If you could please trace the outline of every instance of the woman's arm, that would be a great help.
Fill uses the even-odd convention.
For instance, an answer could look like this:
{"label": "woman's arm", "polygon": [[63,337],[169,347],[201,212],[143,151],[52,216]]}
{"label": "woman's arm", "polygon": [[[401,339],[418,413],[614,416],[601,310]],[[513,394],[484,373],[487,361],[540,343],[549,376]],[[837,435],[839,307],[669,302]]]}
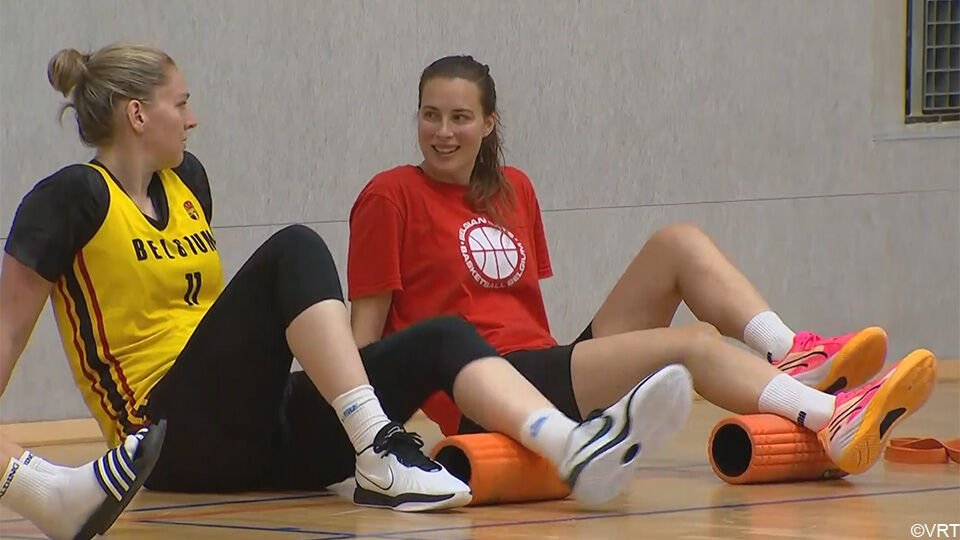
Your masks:
{"label": "woman's arm", "polygon": [[54,285],[8,254],[4,254],[0,274],[0,396],[5,390],[14,367],[27,343],[42,309]]}
{"label": "woman's arm", "polygon": [[363,347],[381,339],[389,309],[392,301],[392,291],[387,291],[376,295],[363,297],[352,300],[350,317],[354,338],[358,347]]}

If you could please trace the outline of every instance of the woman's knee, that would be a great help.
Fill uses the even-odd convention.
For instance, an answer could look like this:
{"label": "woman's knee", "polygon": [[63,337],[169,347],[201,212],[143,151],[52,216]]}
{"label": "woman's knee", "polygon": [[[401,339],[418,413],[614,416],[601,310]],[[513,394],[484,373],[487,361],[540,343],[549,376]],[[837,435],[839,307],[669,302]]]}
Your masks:
{"label": "woman's knee", "polygon": [[691,222],[683,222],[668,225],[657,230],[650,238],[648,242],[650,244],[670,248],[675,248],[691,242],[696,242],[708,237],[697,225]]}
{"label": "woman's knee", "polygon": [[321,236],[312,229],[302,224],[294,224],[283,228],[272,235],[264,244],[281,251],[294,250],[302,250],[317,249],[329,253],[329,249]]}
{"label": "woman's knee", "polygon": [[474,345],[480,342],[486,343],[481,337],[474,326],[461,317],[452,315],[446,315],[425,320],[419,324],[426,335],[425,338],[436,344],[442,344],[445,348],[454,347],[460,343],[467,345]]}
{"label": "woman's knee", "polygon": [[333,299],[343,301],[342,289],[337,268],[332,256],[325,242],[315,231],[303,225],[291,225],[275,233],[263,246],[263,259],[269,267],[276,293],[279,297],[281,309],[287,325],[306,308],[322,300]]}
{"label": "woman's knee", "polygon": [[697,322],[678,328],[684,335],[683,341],[684,345],[684,351],[683,356],[686,363],[693,363],[705,360],[709,358],[711,353],[717,350],[719,344],[723,341],[723,337],[717,328],[710,324],[702,321]]}
{"label": "woman's knee", "polygon": [[336,287],[339,288],[339,278],[333,257],[327,245],[321,236],[309,227],[299,224],[294,224],[286,227],[275,233],[264,245],[272,255],[270,259],[280,266],[298,268],[311,274],[316,275],[317,279],[324,279],[328,281],[336,281]]}
{"label": "woman's knee", "polygon": [[459,316],[441,316],[420,323],[423,334],[422,338],[432,350],[432,354],[438,371],[444,375],[451,383],[458,373],[468,364],[479,359],[498,355],[497,351],[481,337],[474,326]]}

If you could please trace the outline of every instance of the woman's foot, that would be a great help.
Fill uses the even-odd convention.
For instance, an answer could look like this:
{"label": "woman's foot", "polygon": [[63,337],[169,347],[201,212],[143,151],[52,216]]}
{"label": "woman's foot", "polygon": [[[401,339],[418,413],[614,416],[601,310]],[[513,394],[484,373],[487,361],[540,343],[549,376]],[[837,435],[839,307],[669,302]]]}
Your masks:
{"label": "woman's foot", "polygon": [[3,503],[35,524],[43,532],[54,539],[85,540],[106,532],[133,498],[152,471],[160,454],[166,430],[165,420],[155,425],[128,436],[122,445],[112,449],[99,459],[78,467],[55,467],[46,472],[23,463],[16,459],[11,459],[4,475],[5,481],[0,495]]}
{"label": "woman's foot", "polygon": [[412,512],[443,509],[463,506],[471,502],[471,492],[468,486],[421,452],[423,441],[417,434],[408,432],[399,424],[391,422],[379,430],[372,445],[367,447],[357,456],[354,501],[357,505],[389,508],[394,510]]}
{"label": "woman's foot", "polygon": [[900,361],[881,378],[853,392],[842,392],[837,395],[835,412],[827,426],[818,432],[819,439],[830,457],[839,468],[851,474],[861,473],[873,465],[880,456],[893,427],[918,409],[927,400],[934,387],[937,360],[929,350],[919,349],[914,351]]}
{"label": "woman's foot", "polygon": [[567,443],[567,456],[561,463],[559,469],[561,477],[570,486],[573,497],[584,506],[595,506],[605,503],[625,490],[628,482],[633,476],[640,455],[666,443],[673,434],[683,426],[692,405],[692,385],[690,373],[682,365],[670,365],[644,379],[619,401],[603,411],[595,411],[572,432]]}
{"label": "woman's foot", "polygon": [[832,394],[861,386],[877,374],[882,368],[885,360],[887,345],[887,336],[880,327],[870,327],[857,332],[834,337],[825,338],[811,332],[803,331],[796,334],[792,348],[782,359],[773,359],[768,353],[768,360],[772,365],[808,386]]}

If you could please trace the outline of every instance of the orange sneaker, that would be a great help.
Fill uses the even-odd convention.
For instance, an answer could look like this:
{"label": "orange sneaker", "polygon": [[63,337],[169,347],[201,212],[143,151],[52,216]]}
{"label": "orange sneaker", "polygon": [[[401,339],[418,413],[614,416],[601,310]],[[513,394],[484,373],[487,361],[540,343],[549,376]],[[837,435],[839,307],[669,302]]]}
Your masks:
{"label": "orange sneaker", "polygon": [[887,340],[885,332],[880,327],[870,327],[860,331],[840,336],[824,338],[812,332],[803,331],[796,334],[793,346],[784,358],[774,361],[768,353],[768,360],[775,367],[803,383],[824,392],[834,394],[841,391],[856,388],[870,380],[883,366],[886,354]]}
{"label": "orange sneaker", "polygon": [[900,361],[883,377],[853,392],[842,392],[836,396],[836,407],[832,419],[818,434],[821,443],[833,462],[842,470],[851,474],[856,474],[867,470],[880,456],[893,427],[918,409],[929,397],[935,385],[936,358],[929,350],[917,349]]}

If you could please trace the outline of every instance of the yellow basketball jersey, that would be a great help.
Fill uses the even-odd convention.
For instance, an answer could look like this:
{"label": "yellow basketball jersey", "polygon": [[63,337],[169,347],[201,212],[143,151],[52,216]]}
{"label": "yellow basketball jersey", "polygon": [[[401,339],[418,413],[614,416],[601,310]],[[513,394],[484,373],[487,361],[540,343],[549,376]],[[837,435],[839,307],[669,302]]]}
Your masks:
{"label": "yellow basketball jersey", "polygon": [[93,238],[78,251],[69,270],[56,282],[52,296],[55,316],[76,383],[111,446],[119,444],[125,435],[143,427],[143,411],[149,391],[170,369],[196,327],[224,287],[221,263],[207,218],[193,193],[172,170],[166,169],[158,173],[168,204],[168,221],[162,229],[152,224],[102,167],[88,164],[99,172],[109,191],[109,204],[105,219]]}

